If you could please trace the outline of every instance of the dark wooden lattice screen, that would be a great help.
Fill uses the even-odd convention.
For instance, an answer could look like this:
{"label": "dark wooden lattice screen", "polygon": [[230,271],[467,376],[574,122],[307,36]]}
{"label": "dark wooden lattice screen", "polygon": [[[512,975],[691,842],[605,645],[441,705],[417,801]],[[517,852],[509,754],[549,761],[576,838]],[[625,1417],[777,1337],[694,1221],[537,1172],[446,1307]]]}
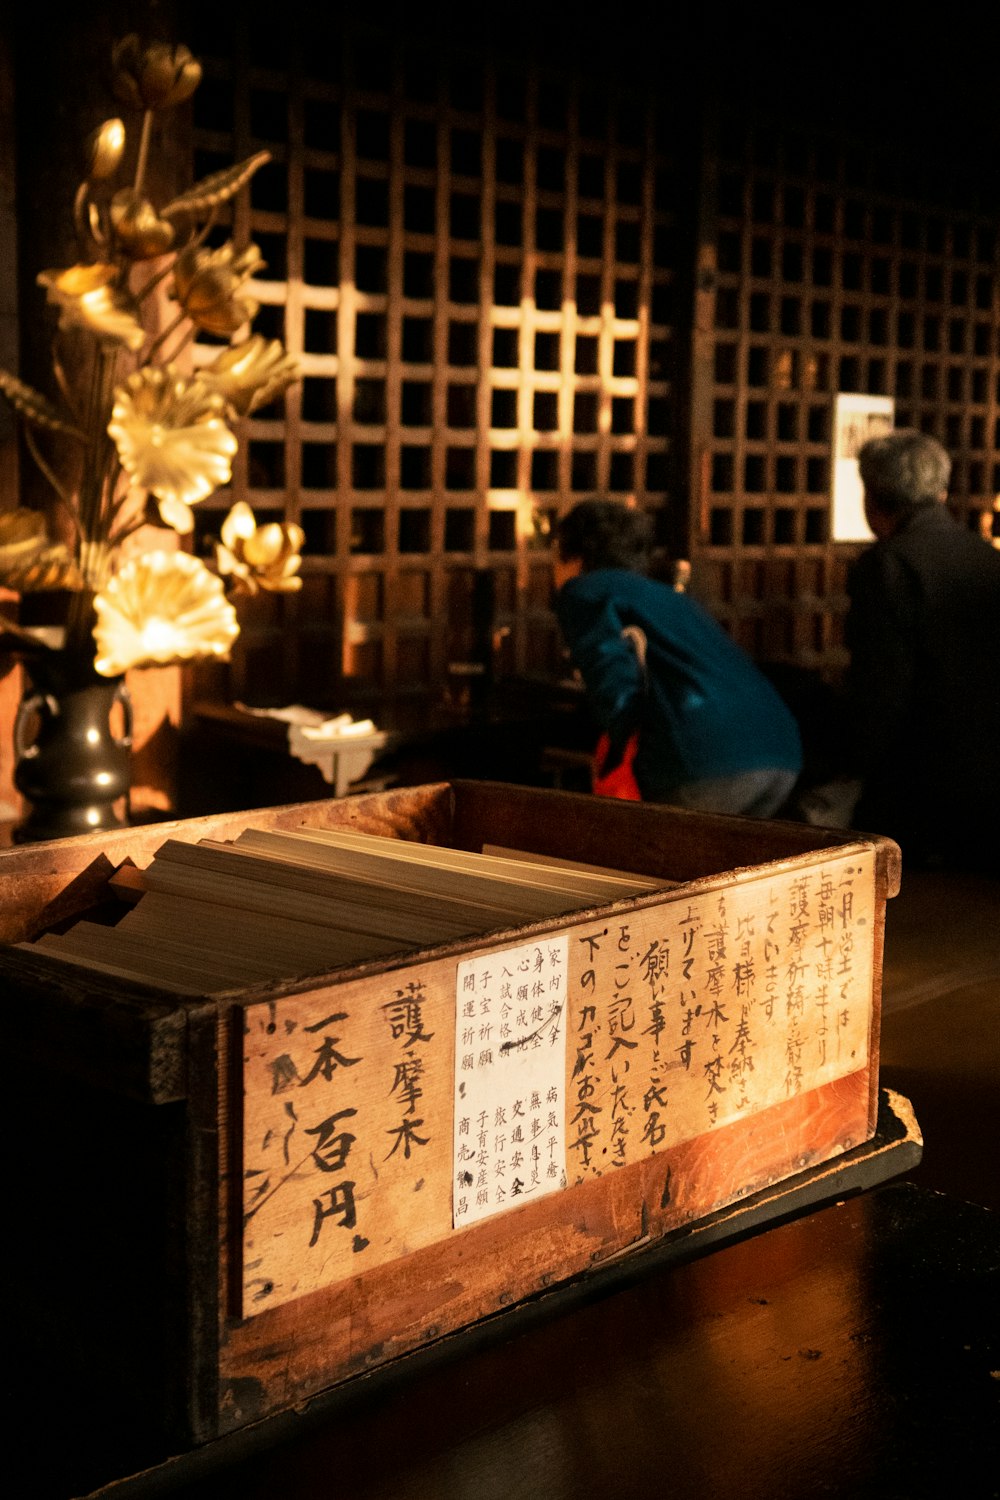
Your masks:
{"label": "dark wooden lattice screen", "polygon": [[[830,540],[831,419],[837,391],[893,394],[899,421],[933,431],[953,454],[955,510],[975,527],[999,490],[996,226],[928,194],[920,161],[912,183],[900,182],[894,161],[797,128],[717,119],[699,149],[691,110],[683,124],[665,114],[667,90],[617,89],[605,80],[426,43],[331,28],[320,42],[272,26],[225,39],[216,64],[195,23],[191,41],[209,65],[194,105],[195,168],[200,174],[265,147],[275,159],[256,176],[238,228],[267,258],[256,329],[283,339],[304,368],[301,385],[245,425],[231,494],[214,496],[200,530],[210,532],[234,494],[247,497],[259,516],[298,519],[306,530],[305,589],[295,598],[252,602],[228,678],[201,674],[196,691],[263,701],[301,696],[325,704],[440,694],[451,666],[490,658],[498,673],[548,674],[560,669],[560,647],[550,607],[552,522],[577,499],[595,491],[630,497],[656,514],[661,540],[695,563],[694,588],[757,659],[838,674],[842,664],[846,572],[858,548]],[[679,195],[701,170],[701,202]]]}
{"label": "dark wooden lattice screen", "polygon": [[[213,530],[234,495],[246,496],[259,518],[297,519],[306,531],[305,587],[296,598],[255,600],[247,611],[227,690],[253,702],[301,696],[318,703],[439,691],[450,667],[493,651],[496,670],[521,674],[556,672],[560,649],[550,608],[552,520],[582,496],[602,490],[656,511],[667,491],[673,390],[674,192],[652,108],[561,76],[472,56],[440,60],[414,46],[365,45],[356,35],[282,59],[244,39],[236,59],[208,65],[194,113],[195,169],[199,175],[263,148],[275,157],[257,176],[237,229],[258,244],[268,264],[255,331],[282,338],[303,367],[301,386],[245,424],[231,491],[202,506],[201,534]],[[206,673],[199,690],[221,686]]]}
{"label": "dark wooden lattice screen", "polygon": [[926,207],[896,181],[889,196],[876,180],[887,164],[848,145],[808,139],[792,127],[747,129],[741,120],[706,149],[694,370],[693,495],[690,542],[709,604],[738,640],[760,659],[789,662],[835,674],[845,661],[842,634],[847,568],[858,549],[829,540],[831,422],[836,391],[894,395],[897,425],[916,426],[941,439],[953,457],[952,502],[956,513],[975,529],[989,516],[1000,484],[998,414],[998,308],[996,226],[962,213]]}

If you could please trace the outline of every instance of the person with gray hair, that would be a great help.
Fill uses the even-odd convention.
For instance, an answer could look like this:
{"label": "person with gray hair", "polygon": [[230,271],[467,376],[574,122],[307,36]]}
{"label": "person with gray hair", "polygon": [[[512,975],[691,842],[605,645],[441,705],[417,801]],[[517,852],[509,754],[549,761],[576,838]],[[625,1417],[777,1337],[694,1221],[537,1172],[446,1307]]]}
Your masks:
{"label": "person with gray hair", "polygon": [[866,517],[876,540],[854,565],[848,583],[847,643],[850,651],[849,691],[852,770],[862,788],[850,822],[855,826],[895,837],[911,861],[1000,870],[1000,552],[954,520],[945,503],[951,468],[949,455],[935,438],[915,430],[899,430],[866,442],[859,453]]}
{"label": "person with gray hair", "polygon": [[[878,518],[889,515],[898,521],[918,508],[946,499],[951,471],[951,459],[937,439],[919,431],[904,429],[871,439],[862,446],[859,455],[859,467],[866,498],[866,510],[873,510]],[[881,533],[872,525],[877,536]]]}

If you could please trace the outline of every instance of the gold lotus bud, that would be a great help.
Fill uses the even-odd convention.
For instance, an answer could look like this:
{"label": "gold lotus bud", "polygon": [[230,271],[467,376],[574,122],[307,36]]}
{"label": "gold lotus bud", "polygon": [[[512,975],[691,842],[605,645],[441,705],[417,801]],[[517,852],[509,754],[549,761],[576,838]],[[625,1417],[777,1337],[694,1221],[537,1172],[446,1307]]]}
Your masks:
{"label": "gold lotus bud", "polygon": [[243,343],[225,348],[211,364],[200,369],[200,377],[223,396],[227,404],[237,416],[245,416],[267,404],[299,378],[299,367],[278,340],[267,341],[262,335],[253,335]]}
{"label": "gold lotus bud", "polygon": [[237,449],[237,441],[223,419],[224,399],[200,380],[184,377],[171,365],[161,368],[147,367],[135,372],[116,392],[108,431],[115,443],[122,466],[136,485],[153,493],[160,502],[161,518],[178,531],[189,531],[192,525],[187,507],[203,499],[231,477],[231,460]]}
{"label": "gold lotus bud", "polygon": [[157,257],[165,253],[173,243],[175,232],[172,225],[159,217],[152,203],[141,194],[129,188],[116,193],[110,204],[110,217],[118,245],[133,262]]}
{"label": "gold lotus bud", "polygon": [[301,552],[305,538],[303,530],[294,523],[270,523],[258,528],[245,544],[244,555],[259,586],[267,591],[297,591],[303,585],[298,573],[301,566]]}
{"label": "gold lotus bud", "polygon": [[301,551],[305,539],[303,530],[294,523],[270,523],[258,528],[251,508],[241,500],[232,507],[221,529],[221,542],[217,544],[216,559],[219,572],[233,579],[237,589],[253,594],[262,589],[268,592],[292,592],[301,588],[301,578],[297,576],[301,563]]}
{"label": "gold lotus bud", "polygon": [[86,175],[89,181],[101,181],[111,177],[119,166],[125,146],[125,129],[121,118],[112,118],[104,122],[89,135],[85,147]]}
{"label": "gold lotus bud", "polygon": [[46,289],[48,300],[59,308],[59,326],[63,329],[81,328],[109,342],[125,344],[130,350],[136,351],[145,340],[145,333],[138,316],[138,305],[126,290],[118,284],[118,269],[114,266],[98,262],[93,264],[79,264],[64,270],[53,270],[40,273],[36,281]]}
{"label": "gold lotus bud", "polygon": [[93,635],[97,646],[96,669],[103,676],[117,676],[133,667],[184,662],[207,658],[228,659],[230,647],[240,632],[235,610],[225,597],[221,581],[198,559],[184,552],[156,552],[139,555],[126,562],[93,602],[97,619]]}
{"label": "gold lotus bud", "polygon": [[191,96],[199,84],[203,71],[186,46],[161,43],[142,44],[138,35],[131,33],[115,44],[112,53],[112,88],[117,98],[136,109],[162,109],[181,103]]}
{"label": "gold lotus bud", "polygon": [[237,296],[242,284],[264,265],[257,246],[252,244],[238,254],[232,241],[215,250],[192,246],[181,252],[174,265],[174,293],[185,314],[201,329],[228,338],[257,315],[258,305],[255,301]]}

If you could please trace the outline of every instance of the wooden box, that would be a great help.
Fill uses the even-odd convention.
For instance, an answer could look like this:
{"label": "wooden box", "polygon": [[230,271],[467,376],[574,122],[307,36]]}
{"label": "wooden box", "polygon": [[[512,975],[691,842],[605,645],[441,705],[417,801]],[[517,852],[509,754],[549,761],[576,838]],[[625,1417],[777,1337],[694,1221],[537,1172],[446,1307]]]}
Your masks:
{"label": "wooden box", "polygon": [[884,901],[898,889],[898,848],[887,840],[488,783],[458,782],[151,827],[18,849],[0,856],[0,938],[13,945],[101,904],[109,875],[127,856],[142,867],[165,839],[231,838],[245,827],[341,826],[478,852],[485,843],[660,877],[663,890],[393,959],[207,997],[177,995],[68,967],[22,947],[0,950],[12,1062],[16,1271],[28,1405],[44,1383],[69,1392],[119,1466],[141,1466],[173,1447],[201,1443],[444,1338],[870,1139],[876,1120]]}

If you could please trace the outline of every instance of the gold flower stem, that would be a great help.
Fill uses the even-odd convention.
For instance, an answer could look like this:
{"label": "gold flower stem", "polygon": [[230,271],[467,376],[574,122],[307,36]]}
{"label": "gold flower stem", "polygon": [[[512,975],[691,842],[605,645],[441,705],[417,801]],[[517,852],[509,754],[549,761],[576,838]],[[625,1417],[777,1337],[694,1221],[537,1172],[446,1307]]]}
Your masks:
{"label": "gold flower stem", "polygon": [[148,158],[153,114],[152,110],[148,109],[144,112],[143,117],[134,184],[134,189],[137,194],[141,191],[145,175]]}
{"label": "gold flower stem", "polygon": [[92,554],[94,545],[91,540],[84,538],[80,544],[80,568],[81,574],[89,586],[91,583]]}
{"label": "gold flower stem", "polygon": [[217,207],[213,206],[204,224],[198,233],[189,243],[189,248],[198,248],[204,243],[217,221],[218,216]]}
{"label": "gold flower stem", "polygon": [[86,181],[79,185],[74,200],[73,213],[74,223],[79,241],[82,248],[89,249],[95,242],[90,229],[89,216],[85,213],[89,195],[88,191],[89,185]]}
{"label": "gold flower stem", "polygon": [[106,539],[90,537],[82,540],[80,550],[81,555],[80,568],[86,587],[94,593],[98,592],[106,584],[110,568],[110,560],[109,545]]}
{"label": "gold flower stem", "polygon": [[171,362],[176,361],[179,357],[190,345],[196,337],[197,329],[192,325],[185,333],[183,337],[171,353],[168,358],[167,362]]}
{"label": "gold flower stem", "polygon": [[[96,473],[97,462],[92,443],[85,452],[83,470],[81,475],[78,499],[78,509],[80,520],[81,542],[81,568],[83,564],[83,555],[87,539],[92,535],[96,525],[99,509],[99,485]],[[91,411],[86,430],[92,434],[95,430],[96,425],[93,417],[97,412],[96,389],[99,383],[95,377],[90,394],[90,405]]]}
{"label": "gold flower stem", "polygon": [[109,553],[113,553],[120,543],[136,532],[153,523],[149,514],[149,492],[139,487],[133,487],[118,458],[117,451],[113,451],[113,470],[109,482],[110,507],[107,532]]}
{"label": "gold flower stem", "polygon": [[101,528],[102,534],[108,538],[116,511],[114,498],[118,475],[117,454],[112,442],[105,436],[103,462],[101,466],[99,490],[100,500]]}
{"label": "gold flower stem", "polygon": [[146,356],[146,361],[150,362],[167,341],[186,319],[186,314],[180,312],[171,324],[166,327],[156,338],[150,346]]}
{"label": "gold flower stem", "polygon": [[65,488],[40,451],[30,423],[25,423],[23,429],[27,446],[35,463],[54,490],[64,506],[71,510],[71,499]]}
{"label": "gold flower stem", "polygon": [[65,498],[60,494],[57,502],[61,510],[64,512],[71,524],[76,537],[79,538],[80,532],[80,525],[79,518],[73,504],[72,496]]}
{"label": "gold flower stem", "polygon": [[143,528],[147,523],[146,517],[143,515],[118,530],[114,530],[109,539],[109,546],[116,547]]}
{"label": "gold flower stem", "polygon": [[140,305],[170,273],[173,269],[176,258],[174,255],[167,265],[157,273],[139,290],[134,295],[136,300]]}
{"label": "gold flower stem", "polygon": [[[160,271],[153,276],[135,295],[136,301],[141,304],[154,289],[172,272],[178,256],[174,255],[170,262]],[[217,208],[213,206],[210,211],[201,229],[185,243],[184,248],[197,248],[204,242],[215,225],[218,217]]]}
{"label": "gold flower stem", "polygon": [[88,588],[72,593],[70,598],[67,619],[65,643],[65,649],[73,654],[93,651],[92,625],[93,621],[93,592]]}
{"label": "gold flower stem", "polygon": [[71,413],[78,424],[80,415],[78,402],[66,375],[65,369],[59,354],[57,342],[53,340],[52,351],[52,364],[57,383]]}
{"label": "gold flower stem", "polygon": [[[106,448],[96,452],[92,445],[86,452],[80,492],[79,505],[82,534],[88,538],[100,536],[100,519]],[[90,394],[90,408],[87,415],[86,430],[93,434],[103,434],[112,392],[116,354],[102,345],[97,353]]]}

